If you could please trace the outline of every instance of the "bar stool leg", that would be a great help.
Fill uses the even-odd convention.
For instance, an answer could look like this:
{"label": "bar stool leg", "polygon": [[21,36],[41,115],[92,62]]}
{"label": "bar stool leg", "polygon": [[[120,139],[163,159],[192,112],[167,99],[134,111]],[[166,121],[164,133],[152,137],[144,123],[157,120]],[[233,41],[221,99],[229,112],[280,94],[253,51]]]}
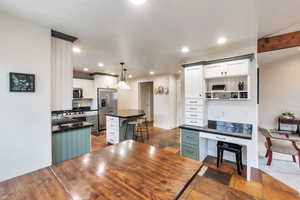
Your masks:
{"label": "bar stool leg", "polygon": [[147,139],[149,140],[150,139],[148,125],[147,118],[145,118],[145,123],[146,129]]}
{"label": "bar stool leg", "polygon": [[240,150],[240,166],[243,171],[243,165],[242,154],[242,150]]}
{"label": "bar stool leg", "polygon": [[141,123],[139,126],[139,137],[141,138],[141,142],[144,143],[144,131]]}
{"label": "bar stool leg", "polygon": [[220,162],[220,155],[221,151],[219,147],[217,149],[217,168],[219,168]]}
{"label": "bar stool leg", "polygon": [[221,149],[221,165],[223,162],[223,155],[224,151],[225,150]]}
{"label": "bar stool leg", "polygon": [[239,153],[237,152],[235,152],[236,159],[236,163],[237,169],[239,176],[241,174],[240,169],[240,164],[239,157]]}

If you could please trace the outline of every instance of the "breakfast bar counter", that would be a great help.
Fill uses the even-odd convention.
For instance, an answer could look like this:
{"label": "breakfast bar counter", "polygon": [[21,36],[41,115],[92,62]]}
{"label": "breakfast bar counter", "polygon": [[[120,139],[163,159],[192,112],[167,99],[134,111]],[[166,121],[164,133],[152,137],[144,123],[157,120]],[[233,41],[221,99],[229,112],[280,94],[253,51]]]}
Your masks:
{"label": "breakfast bar counter", "polygon": [[202,162],[182,157],[176,154],[162,150],[150,145],[138,143],[128,139],[127,141],[108,147],[103,150],[86,154],[82,156],[69,160],[60,163],[10,180],[0,183],[0,196],[2,200],[22,200],[26,199],[35,200],[51,200],[66,200],[77,199],[94,200],[98,199],[105,200],[117,199],[128,200],[148,200],[152,199],[161,200],[173,200],[178,199],[188,185],[197,174],[202,166]]}
{"label": "breakfast bar counter", "polygon": [[145,112],[142,110],[137,110],[134,109],[130,110],[118,110],[115,112],[106,113],[106,137],[107,143],[111,144],[115,144],[119,143],[128,139],[133,139],[134,130],[134,126],[129,124],[128,123],[128,122],[135,121],[139,118],[144,116]]}

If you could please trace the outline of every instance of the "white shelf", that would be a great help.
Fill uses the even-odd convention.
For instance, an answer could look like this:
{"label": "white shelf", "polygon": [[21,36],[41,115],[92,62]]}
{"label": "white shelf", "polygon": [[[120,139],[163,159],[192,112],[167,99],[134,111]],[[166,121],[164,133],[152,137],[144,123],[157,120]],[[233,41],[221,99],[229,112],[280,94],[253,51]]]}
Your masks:
{"label": "white shelf", "polygon": [[238,93],[245,92],[249,92],[246,90],[242,91],[207,91],[204,93],[236,93],[234,92]]}
{"label": "white shelf", "polygon": [[227,99],[223,98],[225,99],[219,98],[206,98],[206,100],[213,101],[247,101],[251,99],[249,98],[231,98]]}
{"label": "white shelf", "polygon": [[[207,100],[211,100],[228,101],[246,101],[250,99],[249,96],[249,92],[244,90],[245,91],[209,91],[205,92],[205,99]],[[237,98],[216,98],[214,97],[213,99],[214,94],[220,94],[222,93],[226,93],[230,94],[233,93],[237,93]],[[240,98],[240,93],[247,93],[247,98]],[[208,94],[209,94],[213,97],[212,98],[208,98],[207,95]]]}

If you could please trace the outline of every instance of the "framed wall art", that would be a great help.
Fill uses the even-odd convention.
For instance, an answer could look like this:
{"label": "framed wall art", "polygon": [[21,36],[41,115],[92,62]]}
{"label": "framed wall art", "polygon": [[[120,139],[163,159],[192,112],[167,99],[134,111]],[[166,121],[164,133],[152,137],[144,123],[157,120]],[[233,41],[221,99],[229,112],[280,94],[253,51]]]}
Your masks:
{"label": "framed wall art", "polygon": [[10,72],[12,73],[9,73],[9,87],[10,92],[35,92],[35,76],[36,75],[32,74],[16,73]]}

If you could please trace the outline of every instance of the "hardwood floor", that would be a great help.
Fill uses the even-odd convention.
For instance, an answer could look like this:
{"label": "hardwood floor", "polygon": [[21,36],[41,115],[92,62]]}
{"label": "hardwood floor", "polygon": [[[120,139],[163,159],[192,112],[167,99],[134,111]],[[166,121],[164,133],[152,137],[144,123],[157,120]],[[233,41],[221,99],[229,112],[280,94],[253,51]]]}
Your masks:
{"label": "hardwood floor", "polygon": [[[204,166],[185,191],[179,200],[300,200],[298,192],[258,169],[252,169],[252,175],[250,183],[245,179],[246,172],[244,171],[242,176],[237,174],[235,164],[227,161],[224,162],[220,168],[216,168],[216,159],[213,157],[207,157],[204,162]],[[149,126],[150,138],[146,143],[163,149],[170,152],[179,154],[180,148],[179,140],[180,140],[179,129],[168,130],[150,127]],[[101,136],[93,136],[92,143],[93,151],[98,151],[107,146],[105,138],[105,134]]]}

